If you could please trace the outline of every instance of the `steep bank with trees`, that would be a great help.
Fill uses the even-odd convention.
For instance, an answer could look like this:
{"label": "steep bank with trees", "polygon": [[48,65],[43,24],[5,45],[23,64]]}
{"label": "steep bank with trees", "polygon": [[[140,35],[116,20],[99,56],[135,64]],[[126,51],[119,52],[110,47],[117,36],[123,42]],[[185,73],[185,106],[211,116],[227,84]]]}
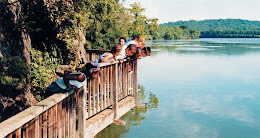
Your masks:
{"label": "steep bank with trees", "polygon": [[132,4],[130,9],[124,8],[119,1],[111,0],[103,0],[99,1],[91,0],[79,0],[81,1],[67,0],[63,1],[59,0],[25,0],[21,1],[13,0],[3,0],[0,4],[0,81],[0,122],[26,108],[45,98],[45,90],[50,83],[56,79],[55,72],[59,64],[69,64],[72,71],[78,66],[85,63],[84,54],[86,49],[109,49],[117,42],[119,37],[123,36],[131,39],[141,35],[151,35],[156,29],[157,23],[157,19],[150,19],[142,15],[143,9],[140,4],[136,3]]}

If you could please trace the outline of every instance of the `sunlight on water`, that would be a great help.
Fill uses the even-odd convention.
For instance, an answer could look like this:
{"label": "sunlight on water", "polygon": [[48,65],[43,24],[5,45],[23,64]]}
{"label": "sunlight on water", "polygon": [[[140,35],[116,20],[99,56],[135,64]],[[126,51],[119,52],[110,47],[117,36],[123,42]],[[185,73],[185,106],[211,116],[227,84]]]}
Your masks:
{"label": "sunlight on water", "polygon": [[97,137],[129,137],[133,138],[152,137],[202,138],[212,138],[216,137],[227,138],[246,138],[244,137],[256,138],[260,137],[260,46],[260,39],[197,39],[195,40],[151,41],[146,41],[146,45],[150,45],[153,51],[152,56],[140,59],[138,65],[138,83],[143,87],[142,98],[142,102],[150,106],[146,109],[140,110],[133,110],[120,119],[128,121],[127,126],[110,126],[100,133]]}

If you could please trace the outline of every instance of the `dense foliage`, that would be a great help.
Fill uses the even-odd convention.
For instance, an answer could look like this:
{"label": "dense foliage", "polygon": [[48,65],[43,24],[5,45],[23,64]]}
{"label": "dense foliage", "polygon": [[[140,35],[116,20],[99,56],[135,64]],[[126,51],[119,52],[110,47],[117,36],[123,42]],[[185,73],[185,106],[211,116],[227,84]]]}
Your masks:
{"label": "dense foliage", "polygon": [[186,26],[189,28],[195,28],[200,30],[201,32],[201,38],[258,38],[259,36],[260,25],[260,21],[253,21],[238,19],[216,19],[212,20],[208,20],[198,21],[194,20],[184,21],[171,22],[163,24],[161,25],[166,27],[175,26]]}
{"label": "dense foliage", "polygon": [[188,29],[187,26],[171,26],[167,27],[163,26],[160,25],[158,29],[153,36],[154,39],[164,39],[168,40],[177,39],[194,39],[199,38],[200,34],[200,31],[197,29]]}
{"label": "dense foliage", "polygon": [[54,81],[56,80],[55,71],[58,67],[59,59],[57,58],[51,57],[49,53],[47,52],[43,52],[32,49],[31,52],[32,63],[30,65],[30,72],[31,78],[32,90],[34,93],[38,101],[44,98],[46,88]]}
{"label": "dense foliage", "polygon": [[8,87],[12,86],[15,89],[19,89],[23,88],[26,81],[26,79],[25,79],[28,72],[28,68],[25,63],[25,62],[21,57],[17,56],[13,56],[11,57],[10,57],[6,60],[2,62],[1,63],[1,67],[4,68],[4,71],[1,71],[0,77],[1,81],[0,84],[5,85]]}
{"label": "dense foliage", "polygon": [[201,31],[207,31],[211,29],[222,30],[224,31],[229,30],[251,30],[260,29],[260,21],[252,21],[240,19],[212,19],[210,20],[206,20],[198,21],[194,20],[184,21],[170,22],[162,24],[164,26],[176,26],[187,25],[189,28],[198,29]]}

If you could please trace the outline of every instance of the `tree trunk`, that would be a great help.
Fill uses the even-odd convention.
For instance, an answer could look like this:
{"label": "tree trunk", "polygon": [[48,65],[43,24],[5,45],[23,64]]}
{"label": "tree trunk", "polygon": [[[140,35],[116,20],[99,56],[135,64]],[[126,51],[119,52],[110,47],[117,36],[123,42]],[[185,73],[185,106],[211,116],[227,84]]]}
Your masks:
{"label": "tree trunk", "polygon": [[26,65],[29,66],[31,62],[30,52],[31,50],[31,40],[29,35],[26,31],[26,29],[22,29],[21,32],[21,36],[23,44],[23,57],[24,57],[26,61]]}
{"label": "tree trunk", "polygon": [[87,60],[86,62],[86,49],[85,51],[84,45],[86,40],[85,39],[85,34],[84,34],[82,29],[80,29],[79,32],[80,36],[79,34],[80,37],[79,42],[80,40],[79,45],[79,50],[78,54],[80,59],[81,64],[86,64]]}

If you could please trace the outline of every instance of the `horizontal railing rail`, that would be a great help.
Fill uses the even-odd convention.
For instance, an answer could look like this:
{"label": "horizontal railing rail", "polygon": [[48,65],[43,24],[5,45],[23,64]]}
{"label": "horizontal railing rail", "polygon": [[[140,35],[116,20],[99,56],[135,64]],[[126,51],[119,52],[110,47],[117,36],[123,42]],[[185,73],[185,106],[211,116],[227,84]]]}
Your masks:
{"label": "horizontal railing rail", "polygon": [[36,137],[34,138],[43,137],[85,137],[86,120],[103,110],[111,107],[115,113],[115,118],[117,118],[117,102],[130,95],[137,97],[137,59],[130,62],[125,61],[121,64],[117,61],[113,63],[100,63],[101,68],[98,79],[91,80],[87,80],[83,87],[76,92],[72,90],[66,93],[58,93],[51,96],[31,107],[6,120],[0,124],[0,137]]}
{"label": "horizontal railing rail", "polygon": [[87,63],[88,61],[97,59],[99,56],[106,52],[109,52],[111,50],[101,50],[93,49],[90,49],[86,50],[86,59]]}

